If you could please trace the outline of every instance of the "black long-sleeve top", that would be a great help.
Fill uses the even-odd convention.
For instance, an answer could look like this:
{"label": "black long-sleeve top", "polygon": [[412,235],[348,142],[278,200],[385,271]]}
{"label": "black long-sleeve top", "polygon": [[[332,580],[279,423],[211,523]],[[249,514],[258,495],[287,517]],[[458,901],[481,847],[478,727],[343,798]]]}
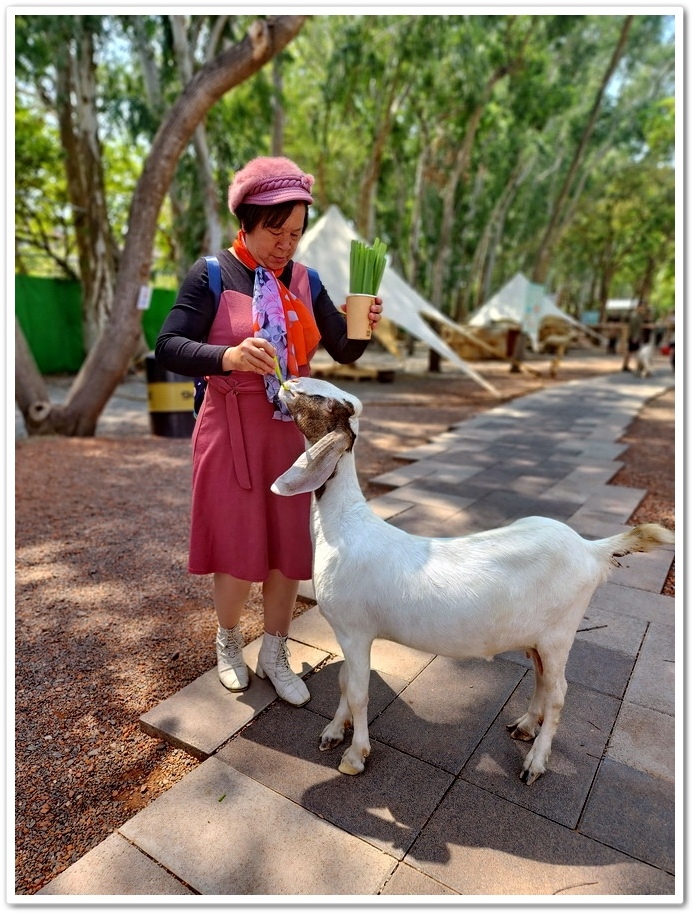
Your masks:
{"label": "black long-sleeve top", "polygon": [[[168,370],[185,376],[228,375],[221,367],[223,356],[228,346],[202,343],[207,337],[214,319],[214,300],[208,286],[207,264],[204,258],[200,258],[193,265],[182,284],[173,307],[163,324],[155,346],[155,357]],[[347,339],[345,317],[336,308],[323,285],[313,304],[314,315],[321,337],[321,342],[331,357],[340,364],[353,362],[363,355],[368,341]],[[223,249],[217,256],[220,263],[223,289],[231,289],[251,297],[253,293],[254,271],[246,267],[229,250]],[[281,282],[289,287],[293,264],[291,260],[280,277]]]}

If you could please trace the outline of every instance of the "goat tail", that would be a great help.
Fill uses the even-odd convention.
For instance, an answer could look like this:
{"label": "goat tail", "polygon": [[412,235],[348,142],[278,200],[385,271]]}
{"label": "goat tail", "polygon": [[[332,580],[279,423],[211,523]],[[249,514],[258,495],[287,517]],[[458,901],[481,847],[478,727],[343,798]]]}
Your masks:
{"label": "goat tail", "polygon": [[647,552],[661,546],[675,543],[675,532],[661,525],[653,523],[645,523],[637,526],[625,533],[607,538],[597,543],[611,550],[611,558],[622,557],[632,553]]}

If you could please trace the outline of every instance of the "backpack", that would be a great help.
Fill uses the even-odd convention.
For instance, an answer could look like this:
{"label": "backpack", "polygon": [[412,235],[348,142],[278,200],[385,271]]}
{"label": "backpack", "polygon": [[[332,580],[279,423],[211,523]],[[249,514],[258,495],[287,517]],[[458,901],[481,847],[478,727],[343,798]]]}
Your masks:
{"label": "backpack", "polygon": [[[221,271],[217,256],[205,256],[208,272],[208,287],[213,296],[214,301],[213,322],[217,313],[222,290]],[[196,419],[202,405],[207,385],[207,379],[203,377],[194,377],[194,401],[193,414]],[[311,268],[307,268],[313,305],[321,289],[321,281],[318,272]]]}

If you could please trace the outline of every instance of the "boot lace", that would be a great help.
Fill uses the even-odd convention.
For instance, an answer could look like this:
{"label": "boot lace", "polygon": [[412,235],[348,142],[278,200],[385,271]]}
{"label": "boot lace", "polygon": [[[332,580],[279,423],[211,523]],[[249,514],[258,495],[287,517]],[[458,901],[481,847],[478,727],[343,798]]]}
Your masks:
{"label": "boot lace", "polygon": [[224,655],[231,656],[238,654],[243,649],[244,645],[243,638],[239,630],[235,628],[231,629],[220,628],[217,639],[220,648]]}
{"label": "boot lace", "polygon": [[289,660],[290,658],[290,650],[287,644],[287,637],[283,637],[278,631],[276,635],[279,639],[276,661],[277,668],[282,668],[282,674],[286,676],[289,674],[294,676],[290,668]]}

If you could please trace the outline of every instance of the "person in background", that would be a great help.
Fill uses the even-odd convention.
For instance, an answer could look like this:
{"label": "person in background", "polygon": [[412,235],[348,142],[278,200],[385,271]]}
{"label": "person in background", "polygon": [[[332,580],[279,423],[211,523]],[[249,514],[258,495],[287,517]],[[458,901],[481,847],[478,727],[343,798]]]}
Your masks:
{"label": "person in background", "polygon": [[637,369],[637,354],[643,342],[644,306],[639,302],[630,312],[628,322],[628,333],[627,348],[625,353],[622,367],[622,371],[630,371],[630,362],[632,357],[636,362]]}
{"label": "person in background", "polygon": [[[242,691],[249,685],[249,675],[242,653],[244,642],[239,623],[252,583],[263,582],[264,631],[256,673],[269,678],[281,699],[300,707],[310,699],[305,682],[289,668],[287,638],[300,580],[311,579],[310,494],[282,497],[271,493],[271,484],[304,452],[304,438],[277,397],[281,378],[310,375],[310,362],[320,342],[336,362],[350,363],[360,359],[368,342],[347,339],[345,315],[335,306],[323,285],[313,302],[307,268],[291,259],[307,226],[313,178],[286,157],[260,157],[249,162],[234,177],[228,192],[228,205],[241,227],[231,247],[218,252],[223,288],[216,316],[204,257],[194,262],[162,327],[155,348],[156,357],[168,370],[191,377],[206,376],[209,384],[192,435],[192,498],[188,570],[195,575],[212,575],[214,605],[218,624],[216,642],[218,676],[229,691]],[[369,314],[372,329],[379,323],[383,300],[378,297]]]}

